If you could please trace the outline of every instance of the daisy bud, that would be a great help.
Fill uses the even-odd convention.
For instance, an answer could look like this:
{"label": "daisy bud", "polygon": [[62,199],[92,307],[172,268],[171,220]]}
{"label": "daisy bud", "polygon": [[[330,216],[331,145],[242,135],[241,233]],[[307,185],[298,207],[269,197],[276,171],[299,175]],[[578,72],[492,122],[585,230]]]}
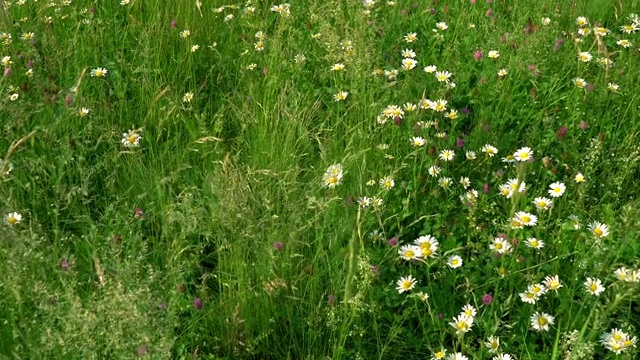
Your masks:
{"label": "daisy bud", "polygon": [[194,307],[198,310],[201,310],[203,305],[203,302],[201,298],[195,298],[193,302]]}
{"label": "daisy bud", "polygon": [[481,50],[477,50],[474,54],[473,56],[476,61],[479,61],[483,56],[483,52]]}

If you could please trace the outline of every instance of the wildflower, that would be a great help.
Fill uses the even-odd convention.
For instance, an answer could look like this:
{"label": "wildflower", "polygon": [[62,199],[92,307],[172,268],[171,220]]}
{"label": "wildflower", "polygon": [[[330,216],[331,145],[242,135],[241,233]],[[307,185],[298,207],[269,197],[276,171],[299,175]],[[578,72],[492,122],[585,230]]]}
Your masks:
{"label": "wildflower", "polygon": [[1,64],[5,67],[9,67],[13,62],[12,60],[11,62],[11,57],[9,56],[5,56],[1,58],[0,63]]}
{"label": "wildflower", "polygon": [[577,77],[572,80],[575,86],[579,88],[583,88],[586,87],[587,84],[585,80],[581,78],[577,78]]}
{"label": "wildflower", "polygon": [[129,4],[130,2],[130,0],[121,0],[120,5],[125,6]]}
{"label": "wildflower", "polygon": [[265,48],[264,42],[262,41],[256,41],[258,42],[254,43],[254,49],[259,52],[263,51]]}
{"label": "wildflower", "polygon": [[598,239],[609,235],[609,230],[608,226],[599,222],[593,222],[588,225],[588,227],[589,231]]}
{"label": "wildflower", "polygon": [[550,209],[551,205],[553,204],[552,200],[549,199],[544,197],[536,197],[533,202],[538,210],[546,210]]}
{"label": "wildflower", "polygon": [[402,66],[403,70],[408,71],[414,69],[418,63],[417,61],[412,58],[404,58],[402,61]]}
{"label": "wildflower", "polygon": [[490,336],[485,343],[485,345],[489,350],[490,353],[494,353],[498,351],[500,344],[499,338],[498,338],[494,336]]}
{"label": "wildflower", "polygon": [[544,246],[544,242],[535,238],[531,237],[533,238],[527,238],[526,241],[527,246],[528,246],[534,249],[542,249]]}
{"label": "wildflower", "polygon": [[628,281],[630,273],[631,272],[627,269],[623,267],[619,268],[614,271],[614,274],[618,280],[623,281]]}
{"label": "wildflower", "polygon": [[589,24],[588,18],[581,16],[576,19],[576,24],[579,26],[585,26]]}
{"label": "wildflower", "polygon": [[377,242],[380,241],[384,238],[384,234],[377,230],[373,230],[369,235],[369,237],[373,242]]}
{"label": "wildflower", "polygon": [[453,317],[453,322],[450,322],[449,325],[456,329],[456,333],[459,335],[468,332],[473,325],[474,318],[467,315],[463,313],[462,313],[458,315],[458,317]]}
{"label": "wildflower", "polygon": [[0,174],[6,176],[10,174],[13,169],[13,165],[9,162],[3,161],[5,160],[0,159]]}
{"label": "wildflower", "polygon": [[568,218],[575,230],[578,230],[580,227],[580,223],[579,218],[575,215],[570,215]]}
{"label": "wildflower", "polygon": [[496,356],[494,356],[492,360],[516,360],[509,354],[499,354]]}
{"label": "wildflower", "polygon": [[535,304],[539,298],[536,294],[530,291],[527,291],[519,294],[521,301],[531,304]]}
{"label": "wildflower", "polygon": [[422,258],[423,256],[422,250],[420,246],[414,245],[404,245],[398,250],[398,254],[402,260],[416,260]]}
{"label": "wildflower", "polygon": [[[587,27],[583,27],[578,30],[578,34],[584,37],[589,35],[591,33],[591,29]],[[576,43],[581,43],[582,41],[582,39],[580,38],[576,38]]]}
{"label": "wildflower", "polygon": [[477,156],[475,152],[473,151],[466,151],[465,155],[468,160],[475,160]]}
{"label": "wildflower", "polygon": [[440,99],[431,104],[433,105],[432,108],[434,111],[441,112],[445,111],[447,108],[447,100],[441,99]]}
{"label": "wildflower", "polygon": [[382,187],[385,189],[390,189],[394,187],[395,185],[394,179],[392,177],[388,176],[387,177],[380,179],[379,183],[381,187]]}
{"label": "wildflower", "polygon": [[442,150],[439,155],[439,158],[443,160],[444,161],[452,161],[455,155],[455,152],[452,150],[448,150],[448,149],[446,150]]}
{"label": "wildflower", "polygon": [[496,50],[490,50],[487,55],[488,57],[492,59],[495,59],[499,58],[500,55],[498,51]]}
{"label": "wildflower", "polygon": [[196,44],[197,45],[193,45],[191,48],[191,52],[194,53],[200,48],[200,46]]}
{"label": "wildflower", "polygon": [[464,356],[462,353],[458,352],[459,353],[451,354],[447,357],[447,360],[468,360],[468,357]]}
{"label": "wildflower", "polygon": [[614,92],[618,92],[619,90],[619,85],[615,83],[608,83],[607,87],[610,91]]}
{"label": "wildflower", "polygon": [[457,255],[453,255],[447,259],[447,264],[450,268],[454,269],[462,266],[463,261],[461,257]]}
{"label": "wildflower", "polygon": [[396,283],[397,285],[396,290],[401,294],[408,291],[412,290],[415,286],[417,281],[410,275],[405,277],[401,277]]}
{"label": "wildflower", "polygon": [[294,58],[294,62],[297,64],[301,64],[305,62],[306,60],[306,56],[303,54],[301,53],[297,53]]}
{"label": "wildflower", "polygon": [[195,95],[191,92],[186,92],[188,93],[185,93],[182,100],[183,102],[187,103],[191,102],[194,96]]}
{"label": "wildflower", "polygon": [[471,183],[469,178],[467,177],[461,177],[460,181],[459,181],[463,188],[465,189],[469,187]]}
{"label": "wildflower", "polygon": [[532,226],[536,225],[537,221],[537,217],[535,215],[528,213],[520,211],[520,212],[515,213],[514,219],[515,219],[520,222],[523,226]]}
{"label": "wildflower", "polygon": [[360,198],[357,201],[360,207],[365,208],[371,205],[371,198],[365,196]]}
{"label": "wildflower", "polygon": [[436,71],[435,74],[436,79],[440,82],[445,82],[449,80],[449,79],[452,75],[450,72],[446,71]]}
{"label": "wildflower", "polygon": [[543,281],[544,286],[549,290],[553,290],[557,292],[558,289],[562,287],[562,285],[557,274],[553,276],[546,276],[544,280]]}
{"label": "wildflower", "polygon": [[139,143],[142,138],[135,130],[130,130],[126,133],[123,133],[123,139],[121,140],[122,144],[126,147],[134,147],[139,146]]}
{"label": "wildflower", "polygon": [[490,157],[491,157],[495,156],[498,152],[498,149],[492,146],[492,145],[487,144],[482,147],[481,151],[485,153]]}
{"label": "wildflower", "polygon": [[439,175],[441,171],[440,167],[434,165],[428,168],[428,174],[433,177],[437,177]]}
{"label": "wildflower", "polygon": [[249,64],[246,68],[248,70],[252,71],[256,69],[257,68],[257,64],[253,63]]}
{"label": "wildflower", "polygon": [[193,302],[194,308],[198,310],[201,310],[203,305],[203,302],[201,298],[195,298]]}
{"label": "wildflower", "polygon": [[383,200],[381,198],[375,197],[371,199],[371,203],[375,209],[380,208],[383,204]]}
{"label": "wildflower", "polygon": [[585,181],[585,179],[583,175],[584,174],[579,173],[577,174],[576,175],[574,179],[576,183],[581,183]]}
{"label": "wildflower", "polygon": [[424,302],[427,302],[429,297],[430,296],[426,293],[422,292],[419,292],[414,295],[419,299]]}
{"label": "wildflower", "polygon": [[78,111],[78,115],[81,117],[86,117],[89,113],[90,111],[91,110],[85,107],[83,107]]}
{"label": "wildflower", "polygon": [[610,31],[607,29],[603,27],[595,27],[594,30],[595,34],[602,37],[608,35]]}
{"label": "wildflower", "polygon": [[457,110],[453,109],[451,109],[445,116],[451,120],[455,120],[454,119],[458,118],[458,114]]}
{"label": "wildflower", "polygon": [[516,161],[527,161],[531,159],[532,159],[533,151],[528,147],[524,147],[518,150],[517,150],[515,154],[513,155]]}
{"label": "wildflower", "polygon": [[436,238],[430,235],[419,236],[415,241],[414,239],[414,244],[420,247],[421,251],[423,257],[427,258],[428,257],[435,257],[438,247],[439,243]]}
{"label": "wildflower", "polygon": [[505,77],[508,73],[507,69],[503,69],[505,68],[501,69],[500,69],[497,74],[500,77]]}
{"label": "wildflower", "polygon": [[5,221],[8,225],[12,226],[16,225],[22,221],[22,215],[19,213],[15,212],[11,212],[5,216]]}
{"label": "wildflower", "polygon": [[436,28],[442,31],[446,30],[448,27],[448,25],[444,22],[439,22],[436,24]]}
{"label": "wildflower", "polygon": [[472,305],[468,304],[464,306],[463,305],[462,312],[463,313],[469,317],[474,318],[477,314],[477,310]]}
{"label": "wildflower", "polygon": [[439,180],[439,186],[440,186],[445,189],[447,189],[450,187],[451,183],[451,178],[445,177],[440,179]]}
{"label": "wildflower", "polygon": [[9,97],[10,100],[13,101],[17,100],[19,98],[19,94],[17,93],[13,93],[15,94],[11,94]]}
{"label": "wildflower", "polygon": [[484,294],[482,298],[482,301],[484,305],[491,305],[493,301],[493,296],[490,294]]}
{"label": "wildflower", "polygon": [[505,254],[510,252],[512,247],[506,239],[499,237],[495,237],[497,238],[494,238],[490,245],[490,249],[500,254]]}
{"label": "wildflower", "polygon": [[563,183],[557,182],[550,184],[550,189],[548,192],[551,197],[558,197],[562,196],[566,189],[566,187]]}
{"label": "wildflower", "polygon": [[341,63],[337,63],[333,65],[330,70],[333,71],[344,71],[345,69],[345,65]]}
{"label": "wildflower", "polygon": [[98,67],[98,68],[91,70],[90,75],[93,77],[102,77],[106,75],[107,73],[107,69],[102,68]]}
{"label": "wildflower", "polygon": [[631,24],[629,25],[624,25],[620,27],[621,32],[623,32],[627,34],[630,34],[635,32],[638,30],[638,26],[635,24]]}
{"label": "wildflower", "polygon": [[429,74],[436,72],[437,68],[437,66],[433,65],[428,65],[430,66],[426,66],[423,70],[427,73],[431,73]]}
{"label": "wildflower", "polygon": [[437,352],[433,354],[431,359],[433,360],[437,360],[444,359],[444,358],[446,355],[446,350],[444,349],[442,349]]}
{"label": "wildflower", "polygon": [[616,44],[623,47],[624,48],[628,48],[632,46],[632,44],[629,40],[623,39],[616,41]]}
{"label": "wildflower", "polygon": [[416,110],[418,106],[412,103],[405,103],[403,106],[404,110],[405,110],[410,113]]}
{"label": "wildflower", "polygon": [[402,51],[402,56],[405,58],[412,58],[412,59],[416,57],[416,53],[412,50],[410,49],[406,49]]}
{"label": "wildflower", "polygon": [[588,52],[580,52],[578,55],[578,59],[582,62],[588,62],[592,60],[592,55]]}
{"label": "wildflower", "polygon": [[600,338],[600,342],[604,347],[618,355],[625,352],[631,348],[636,346],[637,341],[637,337],[631,337],[626,333],[619,329],[614,328],[610,332],[602,334]]}
{"label": "wildflower", "polygon": [[404,36],[404,40],[408,43],[412,43],[417,40],[417,33],[408,33]]}
{"label": "wildflower", "polygon": [[554,324],[554,317],[548,314],[544,313],[535,312],[531,317],[531,324],[533,329],[537,331],[548,331],[550,326]]}
{"label": "wildflower", "polygon": [[348,94],[348,92],[342,91],[339,92],[333,95],[335,102],[343,101],[347,98]]}
{"label": "wildflower", "polygon": [[593,295],[598,296],[605,290],[600,279],[598,279],[587,277],[586,281],[583,283],[587,291],[588,292]]}
{"label": "wildflower", "polygon": [[541,21],[542,25],[547,26],[551,23],[551,19],[547,17],[543,17]]}
{"label": "wildflower", "polygon": [[323,182],[327,187],[332,188],[340,184],[343,176],[343,169],[341,164],[333,164],[328,168],[323,176]]}

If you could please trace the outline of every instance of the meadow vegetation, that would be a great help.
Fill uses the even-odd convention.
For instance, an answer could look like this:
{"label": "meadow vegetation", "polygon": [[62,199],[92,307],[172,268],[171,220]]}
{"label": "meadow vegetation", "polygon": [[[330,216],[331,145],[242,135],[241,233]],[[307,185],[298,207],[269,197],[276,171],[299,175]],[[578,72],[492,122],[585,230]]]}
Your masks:
{"label": "meadow vegetation", "polygon": [[640,112],[640,3],[635,0],[516,1],[496,0],[333,0],[224,2],[219,0],[4,0],[0,12],[0,267],[0,359],[538,359],[638,359],[640,327],[640,143],[637,137]]}

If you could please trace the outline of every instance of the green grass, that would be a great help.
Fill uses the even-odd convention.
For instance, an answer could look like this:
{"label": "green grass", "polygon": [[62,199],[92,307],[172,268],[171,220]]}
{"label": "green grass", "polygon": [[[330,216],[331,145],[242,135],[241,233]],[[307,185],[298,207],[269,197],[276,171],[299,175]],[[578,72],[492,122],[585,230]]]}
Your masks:
{"label": "green grass", "polygon": [[[500,338],[500,352],[521,359],[638,359],[640,236],[640,148],[638,140],[640,61],[638,32],[626,34],[620,30],[640,8],[638,1],[460,1],[378,1],[366,15],[361,1],[292,1],[289,16],[273,12],[271,2],[236,3],[183,1],[133,0],[126,6],[117,1],[13,1],[0,12],[0,36],[4,75],[0,79],[0,152],[4,152],[0,188],[0,359],[426,359],[442,349],[474,359],[494,358],[485,345],[491,335]],[[398,250],[429,234],[439,241],[436,256],[409,262],[400,258]],[[633,345],[617,356],[601,344],[601,335],[615,328],[627,333]],[[533,305],[522,301],[520,293],[556,274],[563,287],[542,294]],[[468,303],[477,309],[472,328],[461,335],[449,324]],[[537,225],[513,230],[511,220],[519,210],[537,215]],[[532,330],[531,317],[535,312],[551,314],[555,320],[547,332]],[[501,159],[524,147],[532,148],[534,161],[507,163]],[[421,69],[429,65],[451,72],[452,89]],[[385,107],[418,104],[418,108],[397,118],[380,116]],[[526,191],[503,197],[500,186],[515,178],[526,183]],[[342,176],[335,187],[326,186],[324,174],[332,164],[341,164]],[[419,108],[423,100],[447,100],[446,113]],[[416,51],[417,68],[402,71],[403,49]],[[600,279],[606,290],[597,296],[586,292],[586,277]],[[413,289],[399,294],[396,282],[409,274],[418,281]],[[588,17],[591,33],[576,43],[579,16]],[[500,256],[489,245],[501,235],[513,250]],[[607,225],[611,233],[598,239],[588,226],[596,221]],[[123,146],[123,135],[133,129],[141,137],[138,146]],[[532,201],[539,196],[554,200],[550,210],[537,210]],[[547,190],[556,181],[567,186],[563,195],[552,199]],[[461,256],[463,266],[452,270],[446,262],[453,255]],[[359,206],[364,196],[382,201],[381,206]],[[545,242],[538,251],[525,244],[532,236]],[[493,158],[480,151],[487,143],[499,149]],[[438,157],[445,148],[456,151],[452,162]],[[622,281],[613,272],[624,266],[631,281]],[[255,49],[259,30],[265,35],[263,52]],[[611,31],[604,37],[593,36],[596,24]],[[395,185],[386,190],[378,181],[391,177]],[[104,78],[90,75],[96,67],[108,70]],[[594,57],[588,64],[578,60],[579,51]],[[425,138],[425,146],[412,147],[412,137]],[[573,79],[582,78],[590,85],[580,90]],[[412,31],[419,37],[411,44],[403,38]],[[344,101],[333,100],[340,90],[349,93]],[[431,166],[441,167],[437,178],[428,174]],[[444,117],[450,109],[459,111],[455,120]],[[335,63],[345,64],[345,71],[330,71]],[[631,41],[630,49],[616,43],[621,38]],[[476,160],[466,159],[466,151],[476,151]],[[447,30],[433,30],[440,21],[447,24]],[[470,178],[466,189],[459,183],[461,176]],[[499,51],[498,59],[488,58],[490,49]],[[581,184],[573,181],[578,172],[586,178]],[[14,211],[23,219],[9,224]],[[608,90],[608,83],[619,84],[619,91]],[[383,73],[398,69],[395,80]],[[608,56],[613,66],[597,64]],[[438,182],[450,177],[448,189]],[[33,40],[20,38],[33,31]],[[478,198],[465,198],[474,189]]]}

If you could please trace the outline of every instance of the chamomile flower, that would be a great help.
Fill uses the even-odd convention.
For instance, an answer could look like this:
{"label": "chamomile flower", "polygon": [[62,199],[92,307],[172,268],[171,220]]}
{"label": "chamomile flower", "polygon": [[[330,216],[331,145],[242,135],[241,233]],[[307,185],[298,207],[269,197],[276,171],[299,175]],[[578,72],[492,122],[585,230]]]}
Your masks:
{"label": "chamomile flower", "polygon": [[574,230],[576,230],[580,229],[580,222],[579,218],[575,215],[571,214],[568,218],[574,228]]}
{"label": "chamomile flower", "polygon": [[448,104],[447,100],[441,99],[438,100],[432,103],[432,109],[437,112],[444,112],[447,108],[447,104]]}
{"label": "chamomile flower", "polygon": [[12,60],[11,62],[11,57],[9,56],[3,56],[0,60],[0,64],[5,67],[9,67],[13,62]]}
{"label": "chamomile flower", "polygon": [[617,355],[621,354],[632,348],[636,346],[637,338],[629,336],[628,334],[619,329],[614,328],[610,332],[602,334],[600,338],[600,342],[604,347]]}
{"label": "chamomile flower", "polygon": [[442,349],[433,354],[431,360],[440,360],[445,358],[446,354],[446,349]]}
{"label": "chamomile flower", "polygon": [[416,105],[412,103],[405,103],[403,106],[404,110],[410,113],[415,112],[413,111],[417,110],[417,105]]}
{"label": "chamomile flower", "polygon": [[333,188],[337,186],[341,183],[343,176],[343,169],[341,164],[333,164],[328,168],[323,176],[323,181],[324,185],[330,188]]}
{"label": "chamomile flower", "polygon": [[193,99],[194,95],[192,92],[188,92],[184,94],[183,97],[182,101],[186,103],[190,103]]}
{"label": "chamomile flower", "polygon": [[469,331],[473,325],[474,321],[474,318],[466,315],[466,314],[462,313],[452,319],[454,320],[448,324],[453,327],[458,335],[463,334]]}
{"label": "chamomile flower", "polygon": [[417,33],[407,33],[404,37],[405,42],[410,43],[412,43],[417,40]]}
{"label": "chamomile flower", "polygon": [[544,247],[544,243],[543,241],[533,237],[529,238],[527,238],[526,241],[527,246],[534,249],[541,249]]}
{"label": "chamomile flower", "polygon": [[416,53],[412,50],[410,49],[406,49],[402,51],[402,56],[405,58],[412,58],[412,59],[416,57]]}
{"label": "chamomile flower", "polygon": [[581,183],[585,181],[585,178],[582,173],[579,173],[575,175],[574,180],[577,183]]}
{"label": "chamomile flower", "polygon": [[466,151],[465,155],[468,161],[469,160],[475,160],[477,157],[477,155],[475,151]]}
{"label": "chamomile flower", "polygon": [[333,95],[335,102],[343,101],[346,100],[347,96],[348,96],[348,92],[344,91],[341,91]]}
{"label": "chamomile flower", "polygon": [[509,179],[509,181],[505,184],[508,186],[512,193],[515,192],[524,193],[526,190],[526,183],[522,181],[521,181],[517,178],[511,178],[513,179]]}
{"label": "chamomile flower", "polygon": [[492,59],[496,59],[500,57],[500,55],[498,51],[496,50],[490,50],[487,55],[488,57]]}
{"label": "chamomile flower", "polygon": [[467,189],[471,184],[470,179],[467,177],[461,177],[460,181],[459,181],[461,185],[464,189]]}
{"label": "chamomile flower", "polygon": [[468,357],[459,352],[455,353],[453,353],[448,356],[447,359],[448,360],[468,360]]}
{"label": "chamomile flower", "polygon": [[489,336],[489,337],[485,343],[485,345],[489,350],[490,353],[494,353],[498,351],[500,346],[500,342],[498,337],[493,336]]}
{"label": "chamomile flower", "polygon": [[437,239],[430,235],[419,236],[415,241],[414,239],[414,244],[420,247],[422,254],[423,258],[431,257],[431,258],[435,257],[437,252],[439,243]]}
{"label": "chamomile flower", "polygon": [[453,150],[445,149],[440,152],[439,157],[441,160],[449,162],[450,161],[452,161],[455,155],[455,153]]}
{"label": "chamomile flower", "polygon": [[12,226],[16,225],[22,221],[22,215],[19,213],[15,212],[11,212],[5,216],[5,221],[8,225]]}
{"label": "chamomile flower", "polygon": [[426,140],[424,138],[420,137],[412,137],[411,141],[411,145],[414,147],[421,147],[425,145],[426,144]]}
{"label": "chamomile flower", "polygon": [[394,179],[392,177],[388,176],[387,177],[380,179],[379,183],[382,188],[386,189],[390,189],[394,187],[395,185]]}
{"label": "chamomile flower", "polygon": [[533,329],[537,331],[549,331],[550,325],[554,325],[554,317],[546,313],[535,312],[531,317],[531,324]]}
{"label": "chamomile flower", "polygon": [[428,301],[429,297],[430,296],[426,293],[422,292],[417,292],[419,293],[414,294],[414,296],[421,300],[421,301],[426,303]]}
{"label": "chamomile flower", "polygon": [[440,82],[445,82],[449,81],[449,80],[452,75],[450,72],[446,71],[436,71],[435,74],[436,79]]}
{"label": "chamomile flower", "polygon": [[424,72],[431,74],[431,73],[435,73],[437,70],[437,66],[433,65],[428,65],[430,66],[426,66],[423,70],[425,71]]}
{"label": "chamomile flower", "polygon": [[461,313],[464,314],[469,317],[474,318],[476,317],[477,313],[477,309],[473,306],[469,304],[463,306],[462,311]]}
{"label": "chamomile flower", "polygon": [[547,26],[551,23],[551,19],[548,17],[543,17],[541,21],[542,25]]}
{"label": "chamomile flower", "polygon": [[398,250],[398,254],[402,260],[417,260],[421,258],[422,258],[422,248],[419,247],[421,246],[413,245],[404,245]]}
{"label": "chamomile flower", "polygon": [[587,18],[583,16],[581,16],[576,19],[576,24],[579,26],[585,26],[589,24],[589,22]]}
{"label": "chamomile flower", "polygon": [[621,39],[616,42],[616,44],[624,48],[628,48],[632,46],[632,44],[629,40],[625,39]]}
{"label": "chamomile flower", "polygon": [[444,22],[439,22],[436,24],[436,28],[439,30],[443,31],[447,29],[448,27],[448,25]]}
{"label": "chamomile flower", "polygon": [[401,294],[405,292],[410,291],[414,288],[417,282],[416,279],[410,275],[405,277],[401,277],[396,283],[397,287],[396,288],[397,291]]}
{"label": "chamomile flower", "polygon": [[194,53],[199,50],[200,46],[196,44],[191,47],[191,52]]}
{"label": "chamomile flower", "polygon": [[585,80],[577,77],[572,80],[575,86],[579,88],[585,88],[587,84]]}
{"label": "chamomile flower", "polygon": [[402,69],[406,71],[409,71],[413,69],[417,66],[418,62],[414,59],[412,58],[404,58],[402,61]]}
{"label": "chamomile flower", "polygon": [[481,152],[482,152],[486,153],[489,157],[493,157],[494,156],[498,153],[498,149],[491,145],[487,144],[481,148]]}
{"label": "chamomile flower", "polygon": [[383,199],[382,199],[378,197],[373,197],[371,200],[371,204],[372,204],[374,208],[379,209],[383,204]]}
{"label": "chamomile flower", "polygon": [[563,183],[559,182],[553,182],[549,187],[551,188],[547,191],[551,197],[559,197],[563,195],[566,189],[566,187]]}
{"label": "chamomile flower", "polygon": [[336,63],[329,69],[332,71],[338,72],[346,70],[345,69],[345,65],[341,63]]}
{"label": "chamomile flower", "polygon": [[635,24],[632,24],[628,25],[624,25],[620,27],[621,32],[628,34],[630,34],[635,32],[638,30],[638,26]]}
{"label": "chamomile flower", "polygon": [[191,34],[190,30],[186,29],[182,31],[179,34],[180,37],[184,39],[188,38]]}
{"label": "chamomile flower", "polygon": [[545,197],[536,197],[533,201],[533,202],[538,210],[549,210],[553,203],[552,200],[549,199]]}
{"label": "chamomile flower", "polygon": [[499,70],[498,69],[497,75],[502,78],[503,77],[504,77],[508,74],[508,70],[503,68]]}
{"label": "chamomile flower", "polygon": [[609,30],[603,27],[595,27],[594,29],[594,33],[597,35],[602,37],[607,35],[611,32]]}
{"label": "chamomile flower", "polygon": [[87,117],[85,116],[89,115],[90,109],[86,108],[87,107],[82,107],[82,108],[78,110],[78,116],[83,117]]}
{"label": "chamomile flower", "polygon": [[520,222],[523,226],[535,226],[537,222],[537,216],[534,215],[526,212],[521,211],[516,213],[515,214],[514,219],[515,219]]}
{"label": "chamomile flower", "polygon": [[599,222],[593,222],[588,225],[588,227],[589,231],[598,239],[609,235],[609,230],[608,226]]}
{"label": "chamomile flower", "polygon": [[587,277],[586,281],[583,283],[586,289],[586,291],[593,295],[598,296],[603,292],[605,291],[605,289],[602,285],[602,283],[600,279],[595,278]]}
{"label": "chamomile flower", "polygon": [[140,140],[142,140],[142,137],[140,136],[136,130],[130,130],[126,133],[123,133],[123,137],[121,141],[124,146],[127,147],[135,147],[139,146]]}
{"label": "chamomile flower", "polygon": [[493,357],[492,360],[515,360],[510,354],[504,353],[506,354],[499,354]]}
{"label": "chamomile flower", "polygon": [[526,291],[524,292],[519,294],[521,301],[527,303],[531,304],[535,304],[538,301],[539,297],[534,293],[530,291]]}
{"label": "chamomile flower", "polygon": [[453,109],[452,109],[445,115],[448,119],[453,120],[458,118],[458,114],[457,110]]}
{"label": "chamomile flower", "polygon": [[512,248],[511,244],[505,239],[501,237],[497,237],[495,238],[494,238],[490,245],[490,249],[500,254],[505,254],[510,252]]}
{"label": "chamomile flower", "polygon": [[447,265],[451,268],[453,269],[461,267],[463,263],[463,261],[461,257],[457,255],[453,255],[447,259]]}
{"label": "chamomile flower", "polygon": [[357,201],[359,206],[363,208],[366,208],[370,206],[371,204],[371,198],[370,198],[366,196],[362,196],[364,197],[360,197]]}
{"label": "chamomile flower", "polygon": [[107,69],[99,67],[95,69],[93,69],[91,70],[90,75],[93,77],[104,77],[107,73],[108,72]]}
{"label": "chamomile flower", "polygon": [[578,59],[582,62],[590,62],[592,59],[592,55],[588,52],[582,52],[578,53]]}
{"label": "chamomile flower", "polygon": [[430,166],[427,171],[428,171],[428,174],[433,177],[437,177],[440,173],[441,172],[441,168],[435,165],[431,166]]}
{"label": "chamomile flower", "polygon": [[614,274],[618,280],[623,281],[628,281],[629,275],[630,275],[630,271],[624,267],[620,267],[614,271]]}
{"label": "chamomile flower", "polygon": [[608,89],[609,90],[613,92],[619,92],[619,88],[620,88],[618,84],[614,83],[608,83],[607,87]]}
{"label": "chamomile flower", "polygon": [[552,290],[557,292],[557,290],[563,286],[560,281],[558,275],[553,275],[555,276],[546,276],[544,280],[543,279],[543,283],[548,290]]}
{"label": "chamomile flower", "polygon": [[523,147],[515,152],[514,157],[516,161],[518,161],[522,162],[531,160],[533,156],[533,151],[528,147]]}

